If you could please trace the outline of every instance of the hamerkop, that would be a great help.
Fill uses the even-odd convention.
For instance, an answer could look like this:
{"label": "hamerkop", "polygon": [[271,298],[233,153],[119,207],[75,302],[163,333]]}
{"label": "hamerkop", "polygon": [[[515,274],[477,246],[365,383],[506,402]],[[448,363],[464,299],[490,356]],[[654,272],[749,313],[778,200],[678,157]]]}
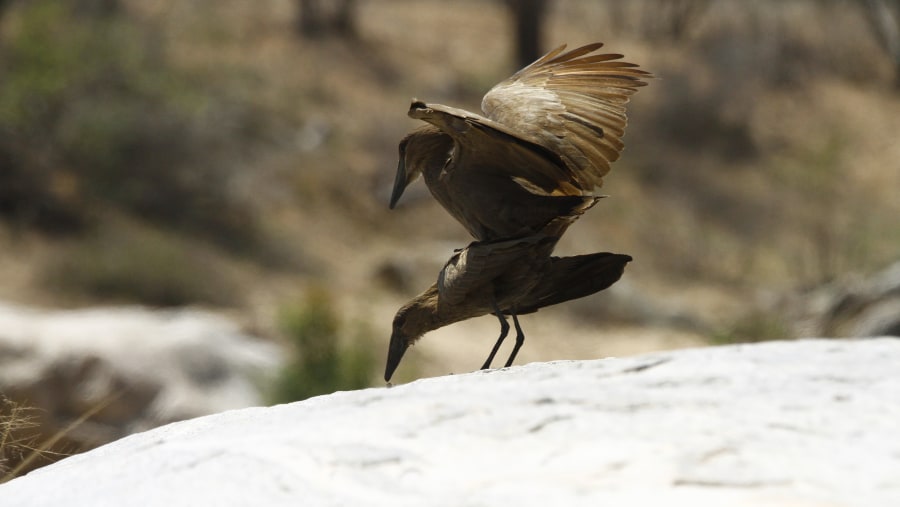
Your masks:
{"label": "hamerkop", "polygon": [[454,254],[441,271],[437,282],[398,311],[394,319],[384,379],[389,381],[407,349],[427,332],[460,321],[492,313],[498,317],[502,331],[481,369],[489,368],[498,350],[509,331],[506,315],[512,316],[516,331],[516,343],[505,365],[510,367],[524,342],[524,334],[516,316],[534,312],[541,308],[586,296],[607,288],[620,279],[627,263],[632,260],[630,256],[605,252],[561,258],[550,255],[561,234],[576,217],[568,216],[552,220],[541,232],[521,238],[491,242],[475,242]]}
{"label": "hamerkop", "polygon": [[536,233],[558,216],[580,213],[596,200],[593,192],[623,149],[622,138],[626,124],[625,106],[631,96],[650,74],[620,60],[620,54],[592,54],[603,45],[594,43],[564,53],[565,44],[552,51],[491,89],[482,100],[483,116],[447,106],[413,100],[408,115],[429,123],[406,136],[399,145],[400,158],[390,203],[394,207],[407,186],[421,174],[435,199],[478,240],[510,239]]}
{"label": "hamerkop", "polygon": [[650,74],[621,59],[619,54],[594,54],[603,44],[594,43],[566,52],[563,44],[491,89],[482,100],[484,116],[442,105],[413,100],[408,115],[429,123],[406,136],[399,145],[399,162],[389,207],[394,208],[406,187],[422,174],[434,198],[479,241],[456,253],[441,270],[437,283],[400,309],[395,316],[385,375],[388,382],[408,347],[425,333],[464,319],[493,313],[501,322],[501,332],[482,368],[488,368],[509,330],[505,315],[511,315],[517,332],[516,343],[505,365],[511,365],[525,340],[517,316],[605,289],[617,281],[631,258],[627,255],[603,253],[560,258],[551,256],[554,246],[570,224],[598,201],[594,192],[623,148],[622,138],[626,124],[625,104]]}

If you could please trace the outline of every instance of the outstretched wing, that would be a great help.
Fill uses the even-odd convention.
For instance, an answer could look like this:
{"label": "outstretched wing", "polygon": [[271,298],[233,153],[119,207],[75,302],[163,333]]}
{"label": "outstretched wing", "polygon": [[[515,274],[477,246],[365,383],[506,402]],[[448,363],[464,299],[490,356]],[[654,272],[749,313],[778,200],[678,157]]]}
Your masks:
{"label": "outstretched wing", "polygon": [[524,139],[542,146],[560,156],[580,188],[587,192],[602,184],[602,177],[610,170],[610,164],[618,158],[624,146],[622,139],[626,125],[625,106],[630,96],[647,83],[643,79],[651,77],[649,73],[639,69],[637,65],[621,61],[622,54],[592,54],[604,44],[594,43],[563,53],[566,45],[560,46],[491,89],[483,98],[482,108],[487,118],[508,128]]}

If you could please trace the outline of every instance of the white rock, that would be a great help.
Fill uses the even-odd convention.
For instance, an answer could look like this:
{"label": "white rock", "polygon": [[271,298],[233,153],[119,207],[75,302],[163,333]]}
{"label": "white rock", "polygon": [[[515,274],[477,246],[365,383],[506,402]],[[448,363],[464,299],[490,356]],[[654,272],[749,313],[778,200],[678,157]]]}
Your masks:
{"label": "white rock", "polygon": [[99,422],[109,427],[98,438],[111,434],[117,438],[132,431],[146,429],[174,421],[263,403],[260,385],[283,364],[279,348],[274,344],[247,335],[232,321],[220,315],[198,310],[153,310],[137,307],[101,308],[64,311],[43,310],[0,304],[0,392],[7,392],[21,403],[39,408],[47,416],[50,434],[118,392],[120,396],[98,416]]}
{"label": "white rock", "polygon": [[647,506],[900,506],[900,338],[860,340],[807,340],[686,350],[619,359],[531,364],[522,367],[423,380],[402,386],[332,394],[289,405],[233,411],[173,424],[127,438],[46,467],[0,487],[0,504],[12,506],[230,505],[305,506],[355,505],[378,506],[584,505]]}

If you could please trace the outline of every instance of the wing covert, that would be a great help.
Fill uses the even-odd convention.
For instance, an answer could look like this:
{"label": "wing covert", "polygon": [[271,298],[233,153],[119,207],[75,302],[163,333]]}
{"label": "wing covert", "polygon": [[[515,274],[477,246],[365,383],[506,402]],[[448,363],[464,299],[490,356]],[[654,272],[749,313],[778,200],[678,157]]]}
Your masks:
{"label": "wing covert", "polygon": [[535,234],[524,238],[494,242],[475,242],[453,255],[439,274],[437,284],[441,302],[448,304],[456,304],[462,301],[474,290],[493,281],[497,277],[509,270],[510,264],[516,262],[523,255],[540,244],[550,241],[555,243],[555,239],[542,234]]}

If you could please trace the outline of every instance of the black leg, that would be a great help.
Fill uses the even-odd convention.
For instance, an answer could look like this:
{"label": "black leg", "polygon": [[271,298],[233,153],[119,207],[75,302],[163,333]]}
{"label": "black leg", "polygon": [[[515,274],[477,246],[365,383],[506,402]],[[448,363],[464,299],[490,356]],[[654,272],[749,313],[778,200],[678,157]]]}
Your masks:
{"label": "black leg", "polygon": [[510,367],[512,364],[519,350],[524,343],[524,334],[517,319],[517,315],[513,312],[512,316],[516,331],[517,332],[515,345],[504,367]]}
{"label": "black leg", "polygon": [[495,304],[495,314],[498,318],[501,325],[501,332],[487,359],[481,368],[482,370],[490,368],[492,362],[502,343],[509,331],[509,325],[502,313],[497,309]]}

